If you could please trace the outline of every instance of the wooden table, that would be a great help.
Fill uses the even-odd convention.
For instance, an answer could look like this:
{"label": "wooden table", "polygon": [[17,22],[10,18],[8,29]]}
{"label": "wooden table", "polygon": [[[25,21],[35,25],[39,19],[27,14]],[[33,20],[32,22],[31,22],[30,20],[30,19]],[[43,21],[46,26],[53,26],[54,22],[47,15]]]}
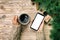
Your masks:
{"label": "wooden table", "polygon": [[[7,1],[9,0],[4,1],[6,0],[0,0],[0,40],[21,40],[19,39],[24,40],[44,40],[43,31],[38,31],[40,32],[35,31],[30,28],[32,22],[37,12],[36,7],[36,5],[32,5],[31,2],[31,0],[14,0],[16,1],[12,0]],[[12,22],[13,17],[16,15],[18,16],[22,14],[23,13],[27,13],[30,17],[30,23],[29,24],[25,26],[17,25],[13,25]],[[49,32],[50,28],[49,30],[50,27],[48,25],[44,25],[44,29],[46,37],[46,40],[50,40],[49,37],[50,32],[49,34]],[[22,26],[22,33],[20,30]],[[21,35],[20,36],[20,34],[21,34]]]}

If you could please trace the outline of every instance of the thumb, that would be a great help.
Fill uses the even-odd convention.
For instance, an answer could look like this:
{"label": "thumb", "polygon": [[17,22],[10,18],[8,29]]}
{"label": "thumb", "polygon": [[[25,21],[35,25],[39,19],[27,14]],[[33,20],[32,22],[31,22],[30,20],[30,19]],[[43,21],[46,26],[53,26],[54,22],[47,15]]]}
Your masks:
{"label": "thumb", "polygon": [[15,15],[13,18],[12,23],[16,25],[18,24],[17,20],[18,18],[19,17]]}

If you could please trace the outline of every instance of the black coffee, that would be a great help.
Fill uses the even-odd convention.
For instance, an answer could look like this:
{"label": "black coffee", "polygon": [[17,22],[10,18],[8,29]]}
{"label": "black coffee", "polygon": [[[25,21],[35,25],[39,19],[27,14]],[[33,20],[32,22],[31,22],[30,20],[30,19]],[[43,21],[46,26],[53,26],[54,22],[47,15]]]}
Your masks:
{"label": "black coffee", "polygon": [[19,18],[19,20],[23,23],[27,23],[29,19],[29,16],[26,14],[22,14]]}

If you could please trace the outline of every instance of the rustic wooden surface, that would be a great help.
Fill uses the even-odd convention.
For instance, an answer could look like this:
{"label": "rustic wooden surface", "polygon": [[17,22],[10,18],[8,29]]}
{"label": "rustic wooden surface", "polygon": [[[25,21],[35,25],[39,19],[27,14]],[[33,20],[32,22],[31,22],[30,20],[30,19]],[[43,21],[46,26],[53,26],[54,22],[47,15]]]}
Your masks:
{"label": "rustic wooden surface", "polygon": [[[0,40],[44,40],[43,30],[40,31],[38,32],[35,31],[31,29],[30,29],[30,26],[37,12],[37,10],[36,10],[36,5],[33,5],[31,4],[31,0],[0,0]],[[16,14],[17,16],[21,15],[22,13],[27,13],[30,16],[30,23],[28,25],[25,26],[21,26],[21,25],[14,25],[12,24],[12,20],[13,18]],[[46,40],[50,40],[49,35],[50,34],[50,29],[51,27],[47,25],[44,25],[44,32],[45,32],[45,35],[47,35],[45,36],[46,37]],[[22,32],[20,32],[21,27],[22,27]],[[20,33],[21,33],[21,36]],[[19,37],[20,36],[20,37]],[[20,39],[19,39],[20,38]]]}

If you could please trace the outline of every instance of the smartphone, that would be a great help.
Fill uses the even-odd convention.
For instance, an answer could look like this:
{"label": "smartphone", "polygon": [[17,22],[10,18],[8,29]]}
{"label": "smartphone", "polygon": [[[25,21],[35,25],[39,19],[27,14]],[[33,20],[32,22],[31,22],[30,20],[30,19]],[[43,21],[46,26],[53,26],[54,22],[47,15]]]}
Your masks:
{"label": "smartphone", "polygon": [[31,28],[37,31],[40,27],[40,24],[41,26],[43,19],[44,21],[44,15],[40,14],[42,13],[37,13],[32,23],[30,28]]}

